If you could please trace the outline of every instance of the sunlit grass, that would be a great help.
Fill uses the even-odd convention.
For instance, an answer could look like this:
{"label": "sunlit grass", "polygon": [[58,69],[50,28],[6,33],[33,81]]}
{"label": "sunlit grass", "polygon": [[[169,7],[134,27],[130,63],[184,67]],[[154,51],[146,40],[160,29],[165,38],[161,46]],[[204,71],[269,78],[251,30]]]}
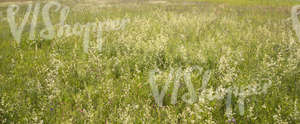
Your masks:
{"label": "sunlit grass", "polygon": [[[37,39],[32,41],[28,40],[29,32],[29,23],[25,28],[21,43],[17,45],[12,36],[7,22],[0,21],[0,123],[139,123],[218,123],[226,123],[233,118],[239,123],[279,123],[299,123],[299,102],[299,90],[300,48],[298,40],[294,33],[291,20],[287,20],[290,16],[290,6],[297,2],[281,2],[275,3],[254,1],[222,0],[208,0],[211,2],[195,3],[174,2],[170,1],[166,4],[154,4],[147,2],[138,2],[134,1],[117,3],[95,4],[99,2],[88,2],[80,3],[64,2],[72,8],[66,23],[71,24],[110,20],[131,19],[123,30],[109,31],[103,31],[103,37],[104,41],[102,51],[98,51],[94,45],[95,38],[91,39],[91,47],[88,53],[84,53],[82,45],[83,38],[77,36],[58,38],[51,40]],[[190,105],[182,101],[181,97],[188,92],[185,84],[180,88],[178,94],[178,101],[175,105],[171,105],[170,98],[173,88],[173,83],[166,94],[163,107],[159,107],[155,102],[149,83],[149,72],[157,67],[163,72],[157,76],[159,87],[163,86],[171,69],[184,69],[196,65],[202,67],[206,70],[211,70],[212,74],[207,89],[211,88],[213,95],[219,95],[215,89],[223,90],[229,87],[243,88],[249,86],[263,85],[272,82],[266,93],[247,96],[245,102],[245,112],[242,116],[239,111],[238,98],[247,95],[232,96],[232,102],[233,110],[230,116],[225,115],[226,108],[225,99],[211,101],[205,98],[205,102],[201,101],[204,94],[200,94],[202,78],[193,73],[192,82],[199,98],[194,104]],[[58,12],[53,12],[51,18],[55,23],[59,18]],[[38,26],[39,29],[45,28],[40,14]],[[1,11],[5,12],[5,6],[1,6]],[[25,10],[27,6],[22,6],[21,10]],[[17,18],[22,20],[23,15]],[[184,84],[183,79],[179,80]]]}

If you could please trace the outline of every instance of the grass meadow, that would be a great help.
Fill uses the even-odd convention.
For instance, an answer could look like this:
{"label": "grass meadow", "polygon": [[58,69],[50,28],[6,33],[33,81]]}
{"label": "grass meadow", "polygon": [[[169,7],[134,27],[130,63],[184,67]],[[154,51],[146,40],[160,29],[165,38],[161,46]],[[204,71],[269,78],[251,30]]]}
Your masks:
{"label": "grass meadow", "polygon": [[[60,4],[72,8],[65,22],[71,25],[76,23],[85,24],[89,22],[100,22],[127,19],[131,20],[120,30],[103,30],[102,35],[103,42],[101,52],[96,48],[95,37],[91,37],[88,52],[83,52],[83,36],[65,36],[48,40],[36,35],[36,39],[30,40],[29,36],[32,14],[24,28],[20,43],[16,42],[11,32],[6,16],[6,11],[9,5],[16,4],[20,6],[16,19],[19,26],[22,21],[28,4],[40,2],[42,8],[48,1],[35,1],[31,2],[21,0],[16,2],[8,1],[0,2],[0,57],[0,123],[7,124],[15,123],[20,124],[44,123],[49,124],[59,123],[63,124],[100,123],[160,123],[241,124],[295,124],[300,123],[300,44],[299,40],[293,28],[293,23],[291,19],[291,8],[300,3],[295,0],[182,0],[147,1],[123,0],[98,0],[58,1]],[[191,75],[191,81],[198,99],[190,105],[182,100],[182,96],[189,92],[183,78],[178,79],[181,85],[178,91],[177,104],[171,104],[171,97],[174,84],[172,80],[163,100],[163,106],[158,106],[154,98],[149,82],[149,72],[154,69],[158,69],[162,72],[156,75],[156,83],[161,90],[172,70],[183,70],[196,65],[212,72],[205,89],[201,89],[203,77],[198,75],[195,70]],[[235,88],[231,97],[231,111],[227,112],[227,92],[222,92],[228,88]],[[40,12],[37,22],[36,33],[45,27]],[[59,13],[51,9],[51,21],[56,24],[59,20]],[[240,98],[243,98],[244,111],[241,115]],[[263,89],[266,84],[270,84]]]}

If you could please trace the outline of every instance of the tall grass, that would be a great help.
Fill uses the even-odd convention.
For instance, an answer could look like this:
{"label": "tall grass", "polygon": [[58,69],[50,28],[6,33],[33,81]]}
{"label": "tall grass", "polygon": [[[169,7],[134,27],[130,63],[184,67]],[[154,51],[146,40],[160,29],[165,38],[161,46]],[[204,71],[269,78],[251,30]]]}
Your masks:
{"label": "tall grass", "polygon": [[[299,123],[299,103],[295,102],[299,97],[299,70],[300,50],[299,42],[292,28],[292,22],[286,19],[290,16],[290,8],[284,5],[272,8],[267,6],[261,7],[213,3],[193,4],[152,4],[145,3],[127,3],[107,5],[100,7],[92,3],[85,6],[79,3],[74,6],[67,20],[68,24],[83,23],[99,21],[129,18],[131,20],[123,30],[102,32],[104,41],[102,51],[98,51],[92,46],[88,54],[83,52],[82,43],[82,37],[69,37],[46,40],[41,39],[32,41],[28,40],[29,24],[23,36],[21,44],[17,45],[9,31],[7,21],[0,22],[1,37],[0,42],[0,123],[144,123],[226,123],[233,118],[239,123],[289,123],[294,124]],[[158,107],[154,100],[148,80],[150,70],[157,68],[164,72],[160,76],[161,80],[157,82],[160,87],[164,85],[171,68],[187,68],[195,65],[200,66],[207,70],[213,70],[208,86],[214,95],[217,88],[254,86],[272,82],[271,86],[265,94],[252,95],[245,98],[245,115],[239,115],[238,96],[233,95],[232,102],[233,110],[230,117],[225,115],[226,108],[225,99],[208,101],[206,97],[203,103],[200,91],[202,77],[192,76],[192,81],[200,101],[190,105],[183,102],[180,97],[188,91],[184,84],[179,90],[178,101],[174,106],[170,102],[170,96],[173,85],[167,92],[163,107]],[[58,20],[58,14],[54,13],[52,20]],[[39,26],[43,27],[42,22]]]}

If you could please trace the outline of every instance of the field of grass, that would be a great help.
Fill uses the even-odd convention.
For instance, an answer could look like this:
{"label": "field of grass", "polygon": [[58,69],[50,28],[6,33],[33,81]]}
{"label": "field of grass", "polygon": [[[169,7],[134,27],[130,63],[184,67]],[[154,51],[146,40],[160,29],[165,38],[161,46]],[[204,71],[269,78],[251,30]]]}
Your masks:
{"label": "field of grass", "polygon": [[[119,30],[104,30],[102,34],[103,44],[100,52],[95,45],[96,38],[91,36],[91,44],[87,54],[83,49],[83,37],[77,36],[64,37],[47,40],[37,36],[36,40],[29,40],[29,34],[32,15],[29,16],[29,21],[25,26],[19,45],[14,39],[8,23],[4,18],[9,4],[0,2],[0,10],[2,14],[0,21],[0,123],[26,123],[60,123],[64,124],[71,123],[161,123],[240,124],[295,124],[300,123],[300,77],[300,42],[293,29],[293,23],[291,19],[291,7],[300,3],[295,0],[267,0],[266,4],[260,4],[260,0],[186,0],[148,1],[120,0],[110,1],[100,0],[72,2],[65,0],[59,3],[72,8],[65,23],[72,25],[76,23],[101,22],[109,20],[116,20],[129,19],[124,28]],[[181,85],[178,91],[177,104],[171,104],[171,98],[176,80],[172,80],[163,100],[163,106],[157,106],[149,81],[151,69],[159,69],[161,73],[156,74],[156,83],[161,91],[172,70],[183,70],[193,66],[198,66],[211,71],[206,89],[201,88],[204,79],[195,70],[191,75],[191,80],[198,99],[190,105],[181,99],[184,94],[189,93],[184,78],[177,79]],[[18,24],[23,20],[28,3],[19,3],[21,7],[16,17]],[[53,23],[57,23],[61,15],[52,8],[51,19]],[[42,14],[38,16],[37,29],[44,29]],[[228,98],[230,98],[232,111],[227,114],[227,107]],[[219,92],[233,87],[232,96],[228,97],[229,92]],[[240,112],[241,97],[244,101],[244,113]],[[265,86],[269,84],[267,88],[255,88]],[[264,92],[260,92],[256,89],[264,89]],[[48,2],[42,2],[42,7]],[[214,97],[221,97],[218,99],[211,99]]]}

